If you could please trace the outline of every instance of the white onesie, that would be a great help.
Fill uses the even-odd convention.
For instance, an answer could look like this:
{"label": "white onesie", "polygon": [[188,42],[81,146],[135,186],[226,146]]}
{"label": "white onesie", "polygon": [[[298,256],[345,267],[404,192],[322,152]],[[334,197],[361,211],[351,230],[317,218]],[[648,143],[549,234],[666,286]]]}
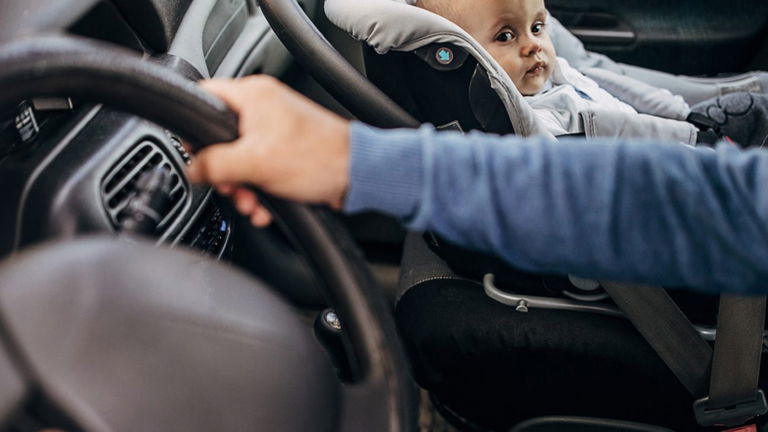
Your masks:
{"label": "white onesie", "polygon": [[[584,113],[598,113],[600,117],[626,119],[639,119],[638,129],[642,129],[648,121],[653,124],[652,130],[658,128],[662,131],[671,130],[671,137],[676,137],[681,141],[690,143],[692,135],[695,139],[694,127],[683,121],[690,109],[680,96],[673,95],[667,90],[653,87],[630,78],[603,71],[593,71],[604,87],[570,66],[566,60],[557,56],[557,63],[546,88],[537,94],[524,98],[533,109],[537,118],[545,128],[555,136],[578,133],[585,133],[585,124]],[[640,113],[651,114],[656,120]],[[627,103],[614,96],[621,96]],[[640,138],[645,134],[639,133]]]}

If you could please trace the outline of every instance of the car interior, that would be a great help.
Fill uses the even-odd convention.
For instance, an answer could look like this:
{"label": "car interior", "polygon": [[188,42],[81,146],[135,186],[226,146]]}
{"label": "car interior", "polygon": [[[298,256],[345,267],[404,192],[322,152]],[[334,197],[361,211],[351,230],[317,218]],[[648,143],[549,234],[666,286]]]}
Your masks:
{"label": "car interior", "polygon": [[[398,0],[5,0],[0,10],[0,204],[0,429],[9,431],[68,430],[339,430],[360,431],[707,430],[758,422],[768,410],[762,390],[765,298],[704,297],[679,287],[642,287],[554,274],[528,274],[498,260],[448,243],[433,233],[408,233],[394,220],[377,214],[339,215],[327,209],[264,197],[276,220],[269,228],[255,229],[209,187],[191,184],[183,174],[197,148],[237,138],[237,115],[193,83],[199,79],[269,74],[340,115],[384,128],[415,127],[428,122],[441,129],[527,135],[482,57],[452,40],[381,50],[361,33],[379,5],[413,8]],[[765,2],[550,0],[546,4],[570,45],[560,55],[672,90],[691,103],[735,91],[767,92],[768,48],[768,6]],[[447,65],[435,59],[448,47],[454,60]]]}

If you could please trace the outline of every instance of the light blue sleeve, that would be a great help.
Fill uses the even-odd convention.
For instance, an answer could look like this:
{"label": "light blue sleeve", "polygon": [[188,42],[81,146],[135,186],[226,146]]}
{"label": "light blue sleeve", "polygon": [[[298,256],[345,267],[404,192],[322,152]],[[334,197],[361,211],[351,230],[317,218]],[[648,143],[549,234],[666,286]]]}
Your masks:
{"label": "light blue sleeve", "polygon": [[722,143],[715,151],[668,143],[565,140],[554,142],[536,138],[504,137],[473,133],[467,135],[435,132],[430,126],[415,130],[380,130],[354,122],[351,131],[351,181],[344,208],[348,213],[371,210],[392,214],[413,230],[433,230],[453,242],[500,256],[515,267],[534,272],[559,273],[612,280],[690,287],[705,291],[768,292],[768,150],[741,151]]}

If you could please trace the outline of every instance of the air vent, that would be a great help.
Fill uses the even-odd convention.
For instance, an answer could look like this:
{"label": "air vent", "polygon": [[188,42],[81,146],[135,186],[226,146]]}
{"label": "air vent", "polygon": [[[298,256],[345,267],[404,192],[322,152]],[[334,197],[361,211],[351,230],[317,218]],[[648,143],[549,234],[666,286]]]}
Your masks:
{"label": "air vent", "polygon": [[181,211],[188,194],[188,187],[176,165],[169,159],[156,143],[149,141],[143,141],[129,152],[117,163],[112,167],[102,181],[101,189],[103,204],[113,226],[118,229],[121,224],[123,212],[130,199],[136,194],[136,183],[141,175],[143,173],[160,166],[167,170],[171,176],[170,203],[169,208],[158,227],[159,232],[164,231],[176,215]]}

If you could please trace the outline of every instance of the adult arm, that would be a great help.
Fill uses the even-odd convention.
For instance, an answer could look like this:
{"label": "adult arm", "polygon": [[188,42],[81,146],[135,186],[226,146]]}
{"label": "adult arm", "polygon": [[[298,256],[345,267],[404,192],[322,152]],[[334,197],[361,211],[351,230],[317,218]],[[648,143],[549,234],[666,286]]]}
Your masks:
{"label": "adult arm", "polygon": [[384,131],[354,123],[350,129],[351,173],[345,211],[377,210],[399,217],[410,229],[434,230],[452,242],[497,255],[519,268],[536,272],[562,272],[587,277],[689,287],[710,291],[761,292],[768,290],[768,152],[757,150],[743,152],[724,144],[713,150],[664,143],[567,140],[552,142],[536,138],[498,137],[476,133],[467,134],[437,133],[427,126],[417,131]]}
{"label": "adult arm", "polygon": [[193,181],[207,181],[233,198],[241,212],[250,214],[255,226],[269,223],[269,216],[250,191],[236,185],[249,182],[269,193],[304,202],[323,203],[348,211],[377,210],[397,216],[413,229],[433,229],[454,242],[499,255],[515,266],[534,271],[570,273],[580,276],[693,287],[703,290],[741,292],[767,292],[762,281],[768,281],[768,152],[760,150],[742,152],[722,144],[716,151],[655,142],[579,141],[548,142],[542,139],[469,134],[437,133],[432,129],[384,131],[349,122],[320,107],[271,78],[261,76],[240,80],[206,82],[205,88],[224,98],[239,115],[241,138],[232,143],[217,144],[201,151],[187,173]]}

